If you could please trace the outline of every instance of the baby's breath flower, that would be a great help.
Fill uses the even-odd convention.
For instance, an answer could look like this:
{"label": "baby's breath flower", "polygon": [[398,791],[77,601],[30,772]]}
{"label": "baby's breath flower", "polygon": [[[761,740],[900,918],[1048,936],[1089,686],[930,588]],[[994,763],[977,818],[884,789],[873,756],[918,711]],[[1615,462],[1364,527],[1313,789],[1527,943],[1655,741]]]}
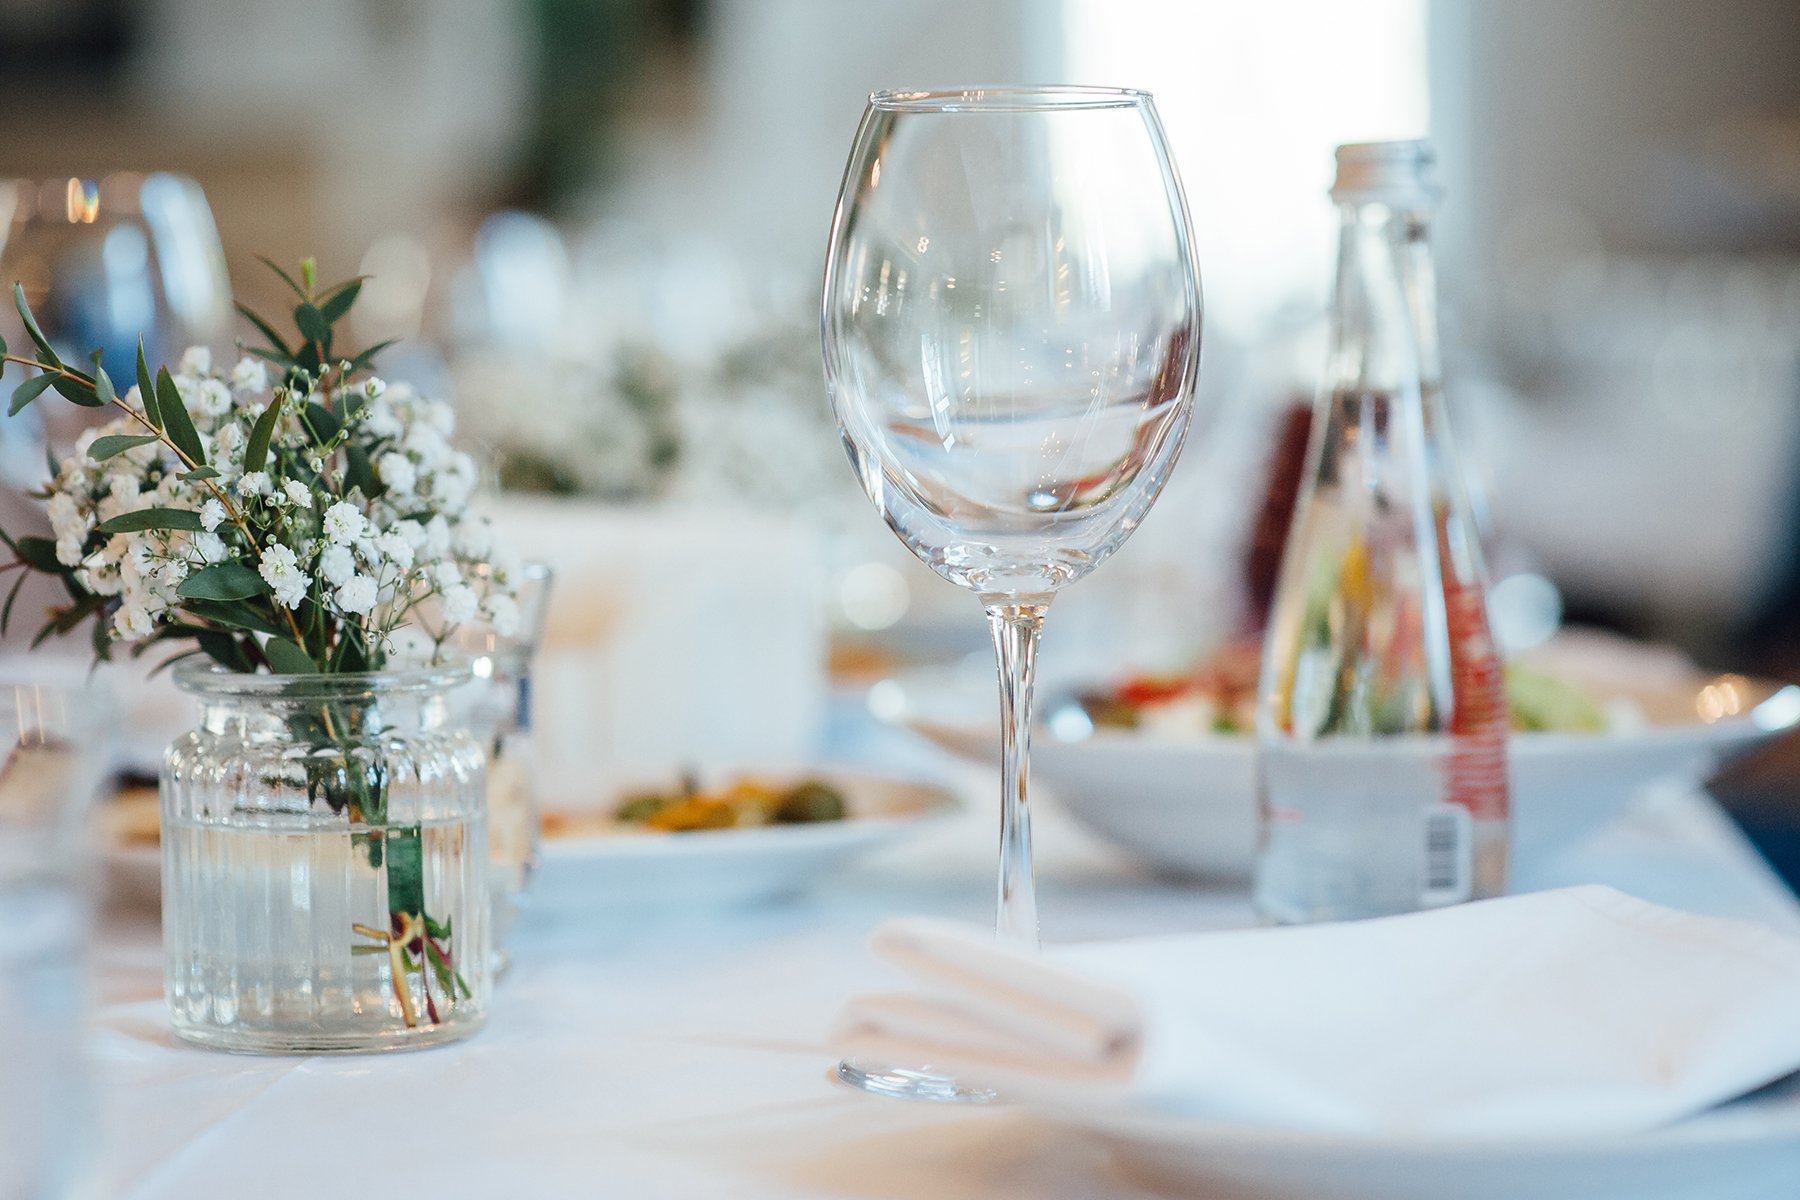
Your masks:
{"label": "baby's breath flower", "polygon": [[410,496],[416,486],[417,476],[413,462],[406,454],[395,451],[391,451],[382,455],[377,463],[377,472],[380,479],[394,495],[401,497]]}
{"label": "baby's breath flower", "polygon": [[214,532],[203,532],[194,536],[190,544],[199,556],[202,563],[211,564],[224,561],[227,555],[227,547],[221,538]]}
{"label": "baby's breath flower", "polygon": [[412,542],[395,528],[374,539],[374,548],[382,557],[392,562],[402,571],[410,570],[414,563],[415,553]]}
{"label": "baby's breath flower", "polygon": [[212,355],[209,348],[197,345],[188,347],[180,357],[176,373],[191,376],[204,376],[210,373],[212,365]]}
{"label": "baby's breath flower", "polygon": [[488,596],[484,607],[496,633],[504,637],[514,636],[518,631],[520,624],[520,610],[517,602],[513,597],[499,592]]}
{"label": "baby's breath flower", "polygon": [[140,603],[123,604],[114,617],[114,631],[119,640],[128,642],[142,640],[154,632],[154,623],[147,607]]}
{"label": "baby's breath flower", "polygon": [[313,505],[313,496],[311,490],[305,485],[299,481],[291,480],[284,483],[284,492],[288,500],[296,506],[310,509]]}
{"label": "baby's breath flower", "polygon": [[375,606],[378,590],[375,581],[366,575],[354,574],[336,590],[334,597],[337,606],[346,613],[356,615],[365,615]]}
{"label": "baby's breath flower", "polygon": [[205,501],[200,510],[200,519],[203,529],[209,533],[215,531],[228,515],[224,505],[216,498],[210,498]]}
{"label": "baby's breath flower", "polygon": [[199,381],[192,390],[189,402],[190,410],[207,417],[215,418],[223,415],[232,408],[232,393],[225,383],[217,379],[207,378]]}
{"label": "baby's breath flower", "polygon": [[457,585],[444,592],[442,599],[442,614],[446,623],[451,626],[460,625],[474,618],[478,611],[478,599],[473,589],[465,585]]}
{"label": "baby's breath flower", "polygon": [[253,393],[262,393],[268,389],[267,369],[264,362],[252,356],[244,356],[236,363],[231,372],[230,382],[233,389],[240,392]]}
{"label": "baby's breath flower", "polygon": [[355,505],[346,501],[340,501],[324,511],[323,527],[326,538],[333,544],[347,545],[359,539],[363,534],[366,524],[363,514]]}
{"label": "baby's breath flower", "polygon": [[311,583],[310,577],[299,569],[297,558],[293,550],[285,545],[274,544],[263,550],[259,564],[259,573],[272,590],[277,603],[291,609],[304,597]]}
{"label": "baby's breath flower", "polygon": [[344,545],[335,544],[326,547],[319,557],[319,571],[324,578],[335,587],[347,582],[355,573],[355,560],[350,548]]}

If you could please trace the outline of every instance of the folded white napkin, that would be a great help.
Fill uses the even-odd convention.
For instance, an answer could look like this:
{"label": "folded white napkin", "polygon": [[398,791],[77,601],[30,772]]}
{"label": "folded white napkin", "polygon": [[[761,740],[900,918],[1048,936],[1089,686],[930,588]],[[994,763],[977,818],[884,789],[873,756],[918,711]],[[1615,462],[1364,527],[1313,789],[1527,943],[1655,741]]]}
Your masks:
{"label": "folded white napkin", "polygon": [[1511,1138],[1637,1132],[1682,1118],[1800,1069],[1800,942],[1751,923],[1700,917],[1646,903],[1608,888],[1588,885],[1362,922],[1138,939],[1061,948],[1036,957],[1003,948],[973,928],[913,918],[888,922],[874,934],[873,948],[926,986],[923,993],[859,997],[842,1014],[837,1042],[846,1055],[895,1066],[926,1064],[1019,1096],[1088,1103],[1114,1099],[1199,1118],[1340,1133]]}

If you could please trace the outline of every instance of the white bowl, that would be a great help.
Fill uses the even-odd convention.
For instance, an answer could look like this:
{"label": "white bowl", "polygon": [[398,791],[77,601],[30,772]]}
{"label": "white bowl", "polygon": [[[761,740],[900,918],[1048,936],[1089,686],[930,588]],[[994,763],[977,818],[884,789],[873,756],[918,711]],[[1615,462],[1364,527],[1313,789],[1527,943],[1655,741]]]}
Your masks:
{"label": "white bowl", "polygon": [[[1531,732],[1513,734],[1508,743],[1513,855],[1526,863],[1612,820],[1645,784],[1670,777],[1701,782],[1724,761],[1800,724],[1800,688],[1727,677],[1670,676],[1667,652],[1650,646],[1638,653],[1613,642],[1606,647],[1610,695],[1630,694],[1646,721],[1641,728],[1593,733]],[[1257,834],[1256,745],[1250,735],[1202,735],[1183,739],[1102,728],[1059,739],[1057,721],[1033,736],[1031,777],[1092,831],[1158,867],[1177,874],[1236,881],[1250,874]],[[923,673],[892,685],[873,706],[879,716],[900,721],[961,756],[997,762],[999,717],[982,715],[974,680]],[[1635,661],[1648,677],[1634,690],[1622,682]]]}

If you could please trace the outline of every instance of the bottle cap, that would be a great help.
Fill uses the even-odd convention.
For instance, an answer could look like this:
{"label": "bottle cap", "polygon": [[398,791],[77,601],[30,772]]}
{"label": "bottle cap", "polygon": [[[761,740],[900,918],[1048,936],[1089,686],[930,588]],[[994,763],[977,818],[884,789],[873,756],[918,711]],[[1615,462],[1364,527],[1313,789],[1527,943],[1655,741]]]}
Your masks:
{"label": "bottle cap", "polygon": [[1334,202],[1341,204],[1376,202],[1403,208],[1431,208],[1442,194],[1436,180],[1434,148],[1427,140],[1405,140],[1340,145],[1336,151],[1336,178],[1330,193]]}

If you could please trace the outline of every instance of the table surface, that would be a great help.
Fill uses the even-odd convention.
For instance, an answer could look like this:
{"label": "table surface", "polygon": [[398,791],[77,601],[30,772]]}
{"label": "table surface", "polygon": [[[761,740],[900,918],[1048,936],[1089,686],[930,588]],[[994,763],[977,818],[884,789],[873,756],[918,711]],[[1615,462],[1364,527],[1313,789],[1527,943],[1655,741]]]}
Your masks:
{"label": "table surface", "polygon": [[[592,1197],[777,1198],[1144,1200],[1154,1195],[1125,1179],[1099,1144],[1051,1127],[1016,1109],[937,1106],[873,1098],[832,1083],[825,1034],[845,997],[895,982],[863,946],[870,929],[890,914],[925,913],[980,922],[992,919],[994,783],[920,742],[840,722],[832,740],[848,758],[945,778],[966,796],[966,810],[824,882],[806,896],[729,911],[623,916],[571,908],[532,911],[515,938],[513,966],[495,992],[488,1028],[465,1044],[380,1057],[254,1058],[200,1051],[174,1042],[163,1015],[157,931],[151,914],[109,911],[100,944],[96,1052],[110,1175],[127,1200],[353,1195]],[[1619,821],[1549,859],[1521,867],[1519,889],[1598,881],[1674,907],[1768,921],[1800,935],[1800,905],[1703,792],[1667,784],[1646,791]],[[1080,830],[1044,796],[1036,824],[1042,926],[1047,942],[1243,926],[1253,918],[1242,890],[1158,880]]]}

